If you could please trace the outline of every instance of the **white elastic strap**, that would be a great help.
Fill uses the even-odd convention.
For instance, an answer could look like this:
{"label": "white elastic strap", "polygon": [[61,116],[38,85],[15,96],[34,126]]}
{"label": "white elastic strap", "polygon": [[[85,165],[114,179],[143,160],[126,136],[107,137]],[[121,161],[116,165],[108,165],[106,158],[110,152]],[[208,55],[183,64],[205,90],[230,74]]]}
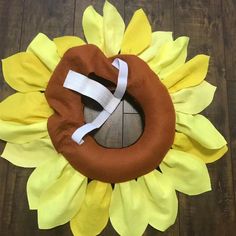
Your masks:
{"label": "white elastic strap", "polygon": [[70,70],[68,73],[63,86],[69,89],[91,98],[96,101],[106,110],[110,113],[114,112],[112,110],[113,104],[119,104],[119,103],[118,99],[113,96],[113,95],[106,87],[99,83],[87,77],[82,74]]}
{"label": "white elastic strap", "polygon": [[79,73],[70,70],[67,76],[63,86],[67,88],[82,94],[91,98],[99,103],[105,109],[90,123],[88,123],[78,128],[72,135],[72,139],[79,144],[83,144],[83,137],[88,133],[95,129],[101,127],[109,117],[115,110],[119,104],[125,92],[127,85],[128,72],[128,68],[127,63],[118,58],[113,61],[112,65],[118,69],[119,71],[116,90],[115,89],[114,95],[104,86],[97,82]]}

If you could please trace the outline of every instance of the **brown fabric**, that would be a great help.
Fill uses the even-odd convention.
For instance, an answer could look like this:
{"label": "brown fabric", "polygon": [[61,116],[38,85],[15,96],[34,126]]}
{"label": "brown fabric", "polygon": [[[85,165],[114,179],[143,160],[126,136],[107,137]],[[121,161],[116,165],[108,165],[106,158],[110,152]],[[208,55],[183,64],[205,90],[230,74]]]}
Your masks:
{"label": "brown fabric", "polygon": [[51,77],[49,84],[46,91],[46,97],[48,102],[55,112],[48,120],[48,130],[53,143],[57,151],[63,154],[75,169],[89,178],[111,183],[124,182],[141,176],[155,169],[160,163],[171,146],[173,142],[175,130],[175,115],[173,105],[167,90],[166,89],[144,61],[133,55],[118,55],[119,58],[127,62],[129,70],[127,91],[130,95],[135,98],[143,110],[145,118],[145,126],[144,131],[140,139],[133,145],[121,149],[107,148],[103,147],[96,142],[92,136],[88,135],[84,138],[84,143],[79,145],[71,139],[71,136],[76,129],[84,124],[83,104],[81,102],[81,96],[77,93],[64,88],[63,84],[67,74],[70,69],[88,76],[92,73],[116,84],[118,72],[111,64],[114,58],[107,59],[103,53],[95,45],[86,45],[73,48],[67,51]]}

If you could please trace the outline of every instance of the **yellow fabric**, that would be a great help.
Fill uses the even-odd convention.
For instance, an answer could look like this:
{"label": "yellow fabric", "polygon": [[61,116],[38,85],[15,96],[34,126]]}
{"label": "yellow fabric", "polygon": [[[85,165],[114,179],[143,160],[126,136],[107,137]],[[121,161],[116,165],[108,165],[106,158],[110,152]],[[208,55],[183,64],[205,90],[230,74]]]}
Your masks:
{"label": "yellow fabric", "polygon": [[54,38],[53,40],[56,45],[58,54],[62,58],[65,52],[69,49],[77,46],[84,45],[85,43],[81,38],[74,36],[61,36],[63,37]]}
{"label": "yellow fabric", "polygon": [[27,49],[28,52],[31,52],[35,54],[50,71],[54,71],[55,67],[56,67],[60,60],[60,58],[57,52],[57,48],[54,42],[51,40],[45,35],[41,33],[39,33],[33,40],[30,44]]}
{"label": "yellow fabric", "polygon": [[30,209],[37,209],[39,204],[39,201],[40,197],[44,191],[54,183],[55,183],[57,179],[61,176],[63,171],[68,164],[68,163],[65,158],[59,155],[58,156],[54,156],[44,163],[35,169],[30,176],[27,183],[27,193],[28,201]]}
{"label": "yellow fabric", "polygon": [[143,191],[139,184],[134,180],[131,181],[117,184],[116,184],[113,191],[110,208],[110,219],[112,224],[114,228],[120,235],[125,236],[138,236],[142,235],[146,228],[148,223],[148,214],[147,209],[145,204]]}
{"label": "yellow fabric", "polygon": [[216,88],[216,87],[212,85],[205,81],[202,82],[202,83],[196,86],[180,90],[180,91],[171,94],[172,101],[174,105],[175,109],[175,111],[190,114],[195,114],[199,113],[205,109],[212,102]]}
{"label": "yellow fabric", "polygon": [[139,55],[140,58],[145,61],[148,62],[155,57],[158,53],[160,49],[164,44],[168,42],[173,41],[172,32],[167,32],[157,31],[152,33],[152,38],[151,45],[144,51]]}
{"label": "yellow fabric", "polygon": [[39,139],[48,135],[47,128],[47,121],[32,124],[26,125],[10,122],[0,120],[0,139],[9,142],[22,144],[28,142]]}
{"label": "yellow fabric", "polygon": [[177,198],[176,193],[169,179],[162,174],[158,171],[154,170],[148,174],[138,179],[138,183],[140,184],[145,195],[145,200],[146,198],[147,203],[149,218],[149,224],[153,227],[161,231],[164,231],[175,222],[177,214],[178,208],[178,202]]}
{"label": "yellow fabric", "polygon": [[71,220],[70,225],[72,231],[74,236],[94,236],[100,234],[105,227],[108,221],[109,217],[109,209],[112,192],[112,188],[110,184],[104,183],[97,181],[93,180],[88,184],[84,201],[83,202],[81,208],[75,217]]}
{"label": "yellow fabric", "polygon": [[41,91],[45,90],[51,75],[49,71],[33,53],[29,52],[22,52],[2,60],[2,68],[5,81],[14,89],[21,92]]}
{"label": "yellow fabric", "polygon": [[210,149],[219,149],[226,145],[226,141],[224,138],[217,130],[208,119],[201,115],[191,115],[178,112],[176,114],[176,130],[185,134],[200,144],[204,147]]}
{"label": "yellow fabric", "polygon": [[121,44],[123,39],[125,27],[124,21],[123,20],[119,13],[114,6],[107,1],[106,1],[104,5],[103,12],[103,26],[104,42],[104,46],[105,54],[109,57],[113,56],[118,54],[121,48]]}
{"label": "yellow fabric", "polygon": [[185,63],[187,55],[187,48],[189,40],[189,38],[187,37],[180,37],[173,41],[168,41],[159,49],[158,53],[156,53],[155,57],[148,63],[152,70],[162,79],[164,79],[170,74]]}
{"label": "yellow fabric", "polygon": [[167,77],[162,81],[164,85],[168,88],[169,92],[172,93],[182,89],[198,85],[199,84],[205,79],[208,70],[209,60],[209,56],[203,55],[198,55],[192,59],[185,64],[183,65]]}
{"label": "yellow fabric", "polygon": [[188,153],[177,150],[171,149],[167,154],[160,165],[160,168],[164,175],[169,178],[172,182],[175,189],[183,193],[190,195],[196,195],[211,190],[211,186],[209,174],[206,166],[204,162],[193,155]]}
{"label": "yellow fabric", "polygon": [[46,229],[53,228],[60,225],[64,224],[70,221],[75,215],[79,210],[81,206],[84,199],[87,185],[87,178],[83,176],[77,171],[75,170],[68,164],[63,171],[61,176],[41,194],[39,201],[38,210],[38,223],[40,229]]}
{"label": "yellow fabric", "polygon": [[28,93],[16,93],[10,96],[0,103],[0,119],[4,121],[10,121],[23,124],[31,124],[33,123],[45,121],[47,118],[53,114],[53,111],[49,106],[44,95],[44,93],[36,92],[32,92]]}
{"label": "yellow fabric", "polygon": [[28,168],[37,167],[53,157],[58,157],[59,154],[56,152],[49,138],[44,138],[36,140],[35,140],[31,142],[23,144],[19,144],[7,143],[3,152],[1,156],[12,163],[13,164],[17,166]]}
{"label": "yellow fabric", "polygon": [[201,159],[206,163],[211,163],[219,159],[226,153],[228,149],[226,145],[219,149],[208,149],[202,146],[198,143],[184,134],[176,132],[175,135],[174,143],[172,147],[174,149],[186,152],[194,155]]}
{"label": "yellow fabric", "polygon": [[124,37],[121,48],[121,53],[124,54],[133,54],[137,55],[146,49],[151,43],[151,28],[150,24],[146,15],[142,9],[138,9],[134,14],[125,32]]}
{"label": "yellow fabric", "polygon": [[84,12],[82,22],[84,34],[88,43],[96,45],[102,50],[104,49],[104,44],[103,25],[103,19],[101,15],[97,13],[93,7],[92,6],[88,6]]}

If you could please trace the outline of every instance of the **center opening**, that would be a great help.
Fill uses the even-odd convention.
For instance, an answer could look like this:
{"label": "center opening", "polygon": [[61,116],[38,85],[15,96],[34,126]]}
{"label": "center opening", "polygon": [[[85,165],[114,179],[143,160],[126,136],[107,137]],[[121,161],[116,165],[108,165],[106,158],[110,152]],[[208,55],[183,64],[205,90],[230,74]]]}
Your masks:
{"label": "center opening", "polygon": [[[120,148],[129,146],[135,143],[139,139],[143,132],[144,126],[144,116],[141,107],[137,104],[133,98],[126,93],[121,102],[117,108],[101,128],[94,131],[90,133],[100,145],[110,148]],[[102,111],[102,107],[95,101],[87,97],[83,96],[82,101],[85,106],[84,109],[84,115],[86,123],[93,121],[98,115]],[[93,75],[89,77],[91,77],[108,88],[114,93],[115,86],[109,83],[103,79]]]}

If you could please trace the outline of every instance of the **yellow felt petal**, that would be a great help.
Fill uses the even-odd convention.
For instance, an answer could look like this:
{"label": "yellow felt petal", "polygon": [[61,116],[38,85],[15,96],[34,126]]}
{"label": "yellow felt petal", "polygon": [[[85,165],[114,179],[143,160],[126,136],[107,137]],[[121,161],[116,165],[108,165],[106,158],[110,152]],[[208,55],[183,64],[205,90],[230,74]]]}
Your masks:
{"label": "yellow felt petal", "polygon": [[211,190],[211,186],[209,174],[206,166],[204,162],[193,155],[188,153],[177,150],[171,149],[167,154],[160,165],[160,168],[164,175],[168,177],[172,182],[175,189],[186,194],[191,195],[196,195]]}
{"label": "yellow felt petal", "polygon": [[124,21],[115,7],[107,1],[106,1],[104,5],[103,12],[103,24],[104,42],[104,46],[105,54],[109,57],[113,56],[118,54],[121,48],[121,45],[123,38],[125,27]]}
{"label": "yellow felt petal", "polygon": [[226,145],[226,141],[224,138],[217,130],[208,119],[201,115],[191,115],[178,112],[176,114],[176,130],[185,134],[190,137],[203,146],[209,149],[219,149]]}
{"label": "yellow felt petal", "polygon": [[114,228],[120,235],[125,236],[138,236],[142,235],[146,228],[148,223],[148,214],[144,199],[144,196],[140,185],[134,180],[131,181],[117,184],[115,184],[115,188],[113,191],[110,208],[110,219],[112,224]]}
{"label": "yellow felt petal", "polygon": [[148,62],[155,57],[158,53],[160,49],[163,45],[164,44],[170,41],[173,41],[172,32],[168,32],[158,31],[152,33],[152,39],[150,47],[149,47],[139,55],[140,58],[145,61]]}
{"label": "yellow felt petal", "polygon": [[177,216],[178,206],[178,202],[175,190],[172,185],[169,179],[159,172],[155,170],[144,176],[138,179],[138,181],[141,186],[146,198],[149,215],[149,224],[153,227],[161,231],[164,231],[175,222]]}
{"label": "yellow felt petal", "polygon": [[40,229],[49,229],[66,223],[70,221],[75,215],[79,210],[84,199],[87,185],[87,178],[82,175],[77,171],[73,169],[69,164],[63,171],[61,176],[50,186],[42,193],[39,200],[38,211],[38,223]]}
{"label": "yellow felt petal", "polygon": [[170,74],[185,63],[187,55],[187,48],[189,40],[189,38],[184,36],[178,38],[174,41],[168,41],[160,48],[158,52],[152,60],[148,63],[152,70],[162,79],[164,79]]}
{"label": "yellow felt petal", "polygon": [[39,33],[33,40],[30,44],[27,49],[28,52],[31,52],[35,54],[50,71],[54,71],[55,67],[56,67],[60,60],[60,58],[57,52],[57,48],[54,42],[51,40],[45,35],[41,33]]}
{"label": "yellow felt petal", "polygon": [[151,43],[151,27],[148,19],[146,15],[142,9],[136,10],[125,32],[124,37],[121,48],[121,53],[124,54],[133,54],[137,55],[146,49]]}
{"label": "yellow felt petal", "polygon": [[64,53],[69,49],[74,47],[84,45],[85,43],[81,38],[74,36],[61,36],[63,37],[54,38],[53,40],[56,45],[57,49],[57,51],[60,57],[63,57]]}
{"label": "yellow felt petal", "polygon": [[29,52],[22,52],[2,60],[2,68],[5,81],[14,89],[21,92],[44,91],[46,88],[51,75],[49,71],[33,53]]}
{"label": "yellow felt petal", "polygon": [[0,139],[9,142],[22,144],[28,142],[39,139],[48,135],[47,128],[47,121],[32,124],[26,125],[10,122],[0,120]]}
{"label": "yellow felt petal", "polygon": [[50,159],[50,158],[57,157],[58,155],[49,138],[45,138],[41,139],[35,140],[34,141],[27,143],[23,144],[19,144],[7,143],[3,152],[1,156],[12,163],[17,166],[29,168],[38,166]]}
{"label": "yellow felt petal", "polygon": [[202,82],[202,83],[196,86],[180,90],[180,91],[171,94],[172,101],[174,105],[175,111],[190,114],[196,114],[201,112],[202,111],[212,102],[216,88],[216,87],[212,85],[205,81]]}
{"label": "yellow felt petal", "polygon": [[105,227],[108,221],[109,217],[109,209],[112,192],[112,188],[110,184],[100,182],[94,180],[89,183],[87,187],[85,198],[82,204],[81,208],[75,217],[71,220],[70,225],[72,231],[74,236],[94,236],[100,234]]}
{"label": "yellow felt petal", "polygon": [[172,148],[192,154],[201,159],[206,163],[211,163],[221,158],[227,151],[228,150],[227,145],[226,145],[219,149],[209,149],[204,147],[192,139],[185,135],[186,134],[176,132],[175,135],[174,143],[172,147]]}
{"label": "yellow felt petal", "polygon": [[53,111],[49,106],[44,95],[44,93],[36,92],[31,92],[27,93],[16,93],[10,96],[0,103],[0,119],[6,121],[10,121],[23,124],[31,124],[33,123],[45,121],[47,118],[53,114]]}
{"label": "yellow felt petal", "polygon": [[168,88],[169,92],[172,93],[182,89],[198,85],[199,84],[205,79],[207,73],[209,62],[209,56],[203,55],[198,55],[192,59],[185,64],[183,65],[167,77],[162,81],[164,85]]}
{"label": "yellow felt petal", "polygon": [[39,204],[39,201],[40,197],[44,191],[54,183],[55,183],[57,179],[61,176],[63,171],[68,164],[68,163],[65,158],[59,155],[57,156],[53,155],[53,157],[35,169],[30,176],[27,183],[27,193],[28,201],[30,209],[37,209]]}
{"label": "yellow felt petal", "polygon": [[91,44],[97,45],[102,51],[104,47],[103,22],[103,19],[101,15],[97,13],[93,7],[92,6],[88,6],[84,12],[82,22],[84,34],[88,43]]}

